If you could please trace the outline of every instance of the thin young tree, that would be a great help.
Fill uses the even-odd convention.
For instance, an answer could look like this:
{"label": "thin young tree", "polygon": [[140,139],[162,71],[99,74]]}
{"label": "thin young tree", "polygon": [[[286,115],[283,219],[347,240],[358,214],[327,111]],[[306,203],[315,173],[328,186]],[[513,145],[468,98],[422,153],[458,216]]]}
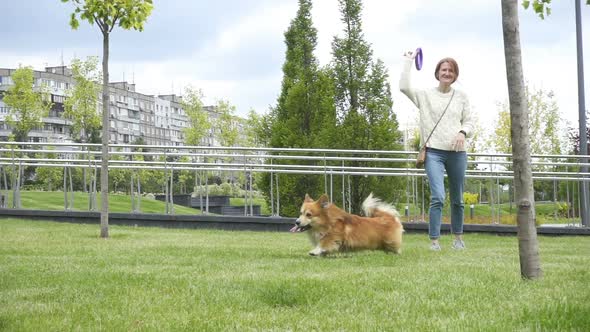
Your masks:
{"label": "thin young tree", "polygon": [[[74,83],[66,92],[66,98],[64,102],[64,110],[63,117],[72,121],[70,129],[74,141],[85,143],[100,143],[101,118],[98,106],[99,95],[101,90],[100,81],[100,73],[98,70],[98,57],[89,57],[84,61],[77,59],[73,59],[70,66]],[[87,192],[86,185],[92,186],[87,182],[87,168],[83,168],[83,181],[84,191]],[[90,194],[94,197],[94,193]]]}
{"label": "thin young tree", "polygon": [[515,193],[518,210],[517,217],[519,252],[521,276],[526,279],[537,279],[542,277],[538,243],[535,222],[535,210],[530,151],[529,123],[523,75],[518,13],[518,0],[501,0],[504,47],[510,108],[512,147]]}
{"label": "thin young tree", "polygon": [[216,105],[216,112],[219,114],[215,122],[216,132],[220,134],[218,138],[221,145],[224,146],[231,147],[236,145],[238,141],[239,133],[237,125],[236,127],[237,122],[235,114],[236,110],[235,106],[230,104],[229,101],[223,100],[219,100]]}
{"label": "thin young tree", "polygon": [[101,180],[101,229],[100,236],[103,238],[109,238],[109,233],[108,222],[109,218],[108,209],[108,189],[109,131],[109,71],[108,67],[109,57],[109,38],[112,31],[117,26],[127,30],[132,29],[142,31],[145,22],[151,13],[153,7],[152,0],[61,0],[63,3],[72,2],[75,7],[70,19],[70,26],[74,29],[79,28],[79,19],[87,21],[91,25],[97,24],[102,34],[103,40],[103,47],[102,70],[103,75],[102,90],[102,123]]}
{"label": "thin young tree", "polygon": [[[188,126],[183,129],[186,145],[197,146],[201,144],[203,138],[208,134],[211,127],[211,122],[207,113],[204,109],[202,100],[204,96],[201,90],[188,85],[185,89],[181,103],[188,120]],[[202,188],[203,171],[199,177],[198,170],[195,170],[195,174],[194,178],[195,182],[194,187],[199,193],[199,204],[201,213],[208,212],[203,209]],[[207,186],[207,184],[206,178],[204,182]],[[205,207],[208,208],[208,203]]]}
{"label": "thin young tree", "polygon": [[[237,125],[237,120],[235,114],[237,108],[226,100],[218,100],[216,106],[216,111],[218,116],[214,123],[215,131],[218,135],[218,138],[221,146],[230,147],[235,146],[238,141],[239,133]],[[230,172],[231,194],[233,194],[233,187],[234,181],[233,170]],[[229,157],[225,159],[229,161],[233,158]]]}
{"label": "thin young tree", "polygon": [[185,89],[181,102],[182,107],[187,117],[188,125],[183,130],[185,140],[185,144],[197,146],[201,144],[201,140],[209,133],[211,126],[207,112],[204,109],[202,100],[204,96],[201,90],[188,86]]}
{"label": "thin young tree", "polygon": [[101,118],[97,108],[98,106],[98,96],[101,90],[100,81],[100,73],[97,69],[98,57],[89,57],[84,61],[77,59],[73,59],[71,63],[72,76],[74,80],[72,87],[66,91],[66,99],[64,102],[64,117],[72,121],[71,132],[74,140],[84,143],[98,143],[91,140],[99,136],[95,133],[101,129]]}
{"label": "thin young tree", "polygon": [[247,116],[244,128],[244,132],[246,139],[245,146],[254,147],[259,147],[268,146],[267,138],[270,137],[270,130],[267,126],[266,117],[257,113],[254,109],[250,109]]}
{"label": "thin young tree", "polygon": [[[20,67],[11,76],[13,83],[6,92],[4,96],[4,102],[10,109],[9,113],[6,119],[7,124],[12,128],[12,132],[9,136],[9,141],[24,142],[29,142],[29,133],[34,129],[40,128],[42,124],[42,118],[47,115],[52,106],[47,86],[42,81],[35,85],[33,69],[29,67]],[[20,188],[22,181],[22,177],[29,177],[25,174],[34,171],[33,167],[26,167],[22,171],[20,167],[12,166],[11,175],[13,194],[13,207],[20,208]],[[22,152],[17,151],[16,155],[22,156]]]}

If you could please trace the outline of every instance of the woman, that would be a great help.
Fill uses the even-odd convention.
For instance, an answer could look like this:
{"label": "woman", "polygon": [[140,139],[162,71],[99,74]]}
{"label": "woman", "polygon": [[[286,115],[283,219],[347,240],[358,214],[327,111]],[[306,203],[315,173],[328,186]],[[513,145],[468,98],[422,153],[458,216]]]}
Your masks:
{"label": "woman", "polygon": [[410,75],[412,64],[416,54],[410,51],[403,54],[406,58],[400,81],[400,89],[416,106],[419,110],[420,118],[420,134],[421,146],[426,144],[426,156],[425,169],[430,186],[431,192],[429,218],[429,235],[431,242],[431,250],[440,251],[441,247],[439,242],[443,207],[445,200],[444,175],[445,169],[449,180],[451,209],[451,230],[454,236],[452,248],[461,250],[466,248],[462,236],[463,232],[464,210],[463,194],[465,173],[467,166],[467,159],[465,149],[465,139],[472,134],[474,122],[468,99],[465,93],[454,89],[452,85],[456,80],[459,74],[459,69],[456,61],[451,58],[445,58],[439,61],[436,67],[434,75],[439,82],[438,87],[422,90],[412,88],[410,80]]}

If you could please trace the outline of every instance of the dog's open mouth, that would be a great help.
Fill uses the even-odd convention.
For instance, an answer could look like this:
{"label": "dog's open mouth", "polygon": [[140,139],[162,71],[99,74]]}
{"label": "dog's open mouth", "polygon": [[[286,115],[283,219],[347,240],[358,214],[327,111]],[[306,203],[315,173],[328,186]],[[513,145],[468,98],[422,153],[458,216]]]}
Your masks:
{"label": "dog's open mouth", "polygon": [[311,228],[311,226],[309,225],[302,226],[296,225],[290,229],[290,232],[303,232]]}

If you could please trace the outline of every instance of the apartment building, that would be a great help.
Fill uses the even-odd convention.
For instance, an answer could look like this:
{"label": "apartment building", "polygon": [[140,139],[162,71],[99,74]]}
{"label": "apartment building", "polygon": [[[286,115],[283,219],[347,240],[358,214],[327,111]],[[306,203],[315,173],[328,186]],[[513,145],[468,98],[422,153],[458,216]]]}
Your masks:
{"label": "apartment building", "polygon": [[[72,142],[69,130],[71,122],[63,117],[64,108],[63,103],[65,99],[66,91],[72,86],[73,82],[71,71],[65,67],[47,67],[45,71],[34,71],[34,84],[36,88],[45,85],[48,89],[53,105],[49,112],[48,116],[43,119],[43,125],[38,128],[34,128],[29,134],[30,140],[34,142]],[[0,68],[0,141],[6,141],[11,131],[4,118],[9,114],[9,109],[2,101],[4,92],[13,84],[11,76],[16,69],[6,69]]]}
{"label": "apartment building", "polygon": [[[187,117],[182,107],[182,97],[175,95],[162,95],[156,96],[143,94],[136,91],[135,84],[124,82],[113,82],[109,85],[110,143],[128,144],[133,143],[141,138],[145,144],[152,145],[184,146],[184,137],[183,130],[188,124]],[[44,71],[34,71],[35,83],[36,88],[44,85],[48,87],[53,105],[47,117],[43,119],[43,125],[29,132],[29,139],[34,142],[73,142],[70,133],[71,122],[63,117],[65,99],[67,90],[75,84],[70,69],[65,66],[46,67]],[[0,68],[0,141],[7,140],[11,130],[5,121],[10,109],[2,101],[4,92],[13,84],[11,76],[16,69],[10,69]],[[215,130],[211,129],[209,134],[203,138],[201,145],[208,146],[218,146],[219,142],[216,138]],[[210,121],[215,121],[218,116],[214,106],[205,106],[205,110],[209,115]],[[98,96],[97,111],[100,115],[102,108],[102,95]],[[243,122],[236,118],[236,123],[240,129],[243,125]]]}

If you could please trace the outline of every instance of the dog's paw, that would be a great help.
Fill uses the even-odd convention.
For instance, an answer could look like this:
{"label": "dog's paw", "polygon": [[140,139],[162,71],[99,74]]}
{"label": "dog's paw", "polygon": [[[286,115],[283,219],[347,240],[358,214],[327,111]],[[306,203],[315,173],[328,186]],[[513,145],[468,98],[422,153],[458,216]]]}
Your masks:
{"label": "dog's paw", "polygon": [[316,248],[310,251],[309,254],[309,255],[314,256],[321,256],[325,254],[325,253],[321,248],[317,247]]}

